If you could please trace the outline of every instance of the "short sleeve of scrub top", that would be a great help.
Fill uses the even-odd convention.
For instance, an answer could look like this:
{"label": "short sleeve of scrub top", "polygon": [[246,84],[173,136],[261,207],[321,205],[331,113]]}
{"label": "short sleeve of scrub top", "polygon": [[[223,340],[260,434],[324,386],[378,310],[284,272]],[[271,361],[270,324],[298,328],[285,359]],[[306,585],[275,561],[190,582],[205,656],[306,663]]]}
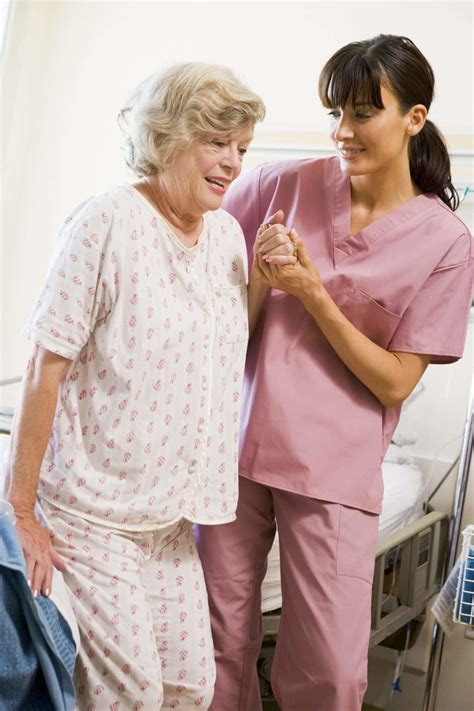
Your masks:
{"label": "short sleeve of scrub top", "polygon": [[403,315],[396,331],[389,344],[389,350],[432,355],[431,363],[453,363],[462,356],[465,338],[465,323],[467,322],[470,303],[469,295],[473,293],[472,272],[472,239],[468,233],[464,233],[458,239],[421,287]]}

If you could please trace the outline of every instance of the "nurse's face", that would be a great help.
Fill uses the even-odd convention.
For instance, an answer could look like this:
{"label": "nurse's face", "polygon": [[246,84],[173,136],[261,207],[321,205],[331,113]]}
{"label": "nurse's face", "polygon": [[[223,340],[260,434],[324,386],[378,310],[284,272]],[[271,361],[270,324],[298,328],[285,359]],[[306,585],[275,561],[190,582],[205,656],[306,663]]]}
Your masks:
{"label": "nurse's face", "polygon": [[412,126],[411,112],[403,115],[397,100],[390,90],[382,85],[381,96],[385,109],[378,109],[366,104],[357,104],[354,108],[350,102],[345,106],[330,110],[329,114],[331,118],[330,135],[338,153],[342,171],[351,176],[365,175],[393,169],[397,164],[408,163],[408,143]]}

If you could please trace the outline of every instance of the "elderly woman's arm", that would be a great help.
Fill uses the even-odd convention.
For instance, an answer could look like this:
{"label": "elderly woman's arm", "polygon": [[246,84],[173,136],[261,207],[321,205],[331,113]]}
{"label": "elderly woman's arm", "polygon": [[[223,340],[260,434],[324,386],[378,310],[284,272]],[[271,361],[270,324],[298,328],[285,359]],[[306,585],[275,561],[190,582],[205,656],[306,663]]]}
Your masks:
{"label": "elderly woman's arm", "polygon": [[59,386],[71,362],[36,345],[23,380],[21,396],[16,412],[11,440],[10,457],[7,472],[7,498],[15,509],[16,525],[26,560],[28,579],[35,596],[40,592],[47,596],[51,590],[53,565],[60,570],[65,570],[64,562],[53,549],[48,531],[40,526],[34,512],[40,469],[50,435],[57,402]]}
{"label": "elderly woman's arm", "polygon": [[[261,309],[269,288],[268,283],[257,276],[251,274],[248,287],[248,310],[249,332],[249,336],[251,337],[253,333],[260,314]],[[256,270],[252,269],[252,273]]]}

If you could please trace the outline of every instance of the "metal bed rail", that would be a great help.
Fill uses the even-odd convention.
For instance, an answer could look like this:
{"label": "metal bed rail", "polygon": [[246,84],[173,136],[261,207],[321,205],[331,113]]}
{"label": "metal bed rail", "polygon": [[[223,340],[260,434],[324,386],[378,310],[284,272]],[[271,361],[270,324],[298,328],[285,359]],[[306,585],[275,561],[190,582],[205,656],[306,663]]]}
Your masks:
{"label": "metal bed rail", "polygon": [[428,601],[440,589],[447,547],[448,517],[445,513],[433,511],[385,539],[377,546],[372,597],[372,615],[370,647],[382,643],[388,637],[422,614]]}

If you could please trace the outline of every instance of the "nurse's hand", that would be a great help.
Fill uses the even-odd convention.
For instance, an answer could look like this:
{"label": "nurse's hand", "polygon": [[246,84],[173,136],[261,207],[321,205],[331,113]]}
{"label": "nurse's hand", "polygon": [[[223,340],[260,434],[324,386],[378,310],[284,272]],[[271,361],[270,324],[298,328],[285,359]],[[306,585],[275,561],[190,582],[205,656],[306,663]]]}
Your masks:
{"label": "nurse's hand", "polygon": [[253,263],[251,273],[251,279],[267,282],[267,278],[261,268],[261,262],[271,258],[274,263],[282,265],[292,265],[296,264],[297,260],[295,253],[295,248],[290,235],[291,231],[283,224],[284,218],[284,214],[283,210],[279,210],[274,214],[258,230],[255,241],[253,251]]}
{"label": "nurse's hand", "polygon": [[304,303],[322,288],[321,278],[318,270],[314,264],[302,241],[294,229],[290,231],[291,240],[296,250],[296,263],[288,264],[280,264],[278,258],[267,253],[259,258],[259,266],[271,287],[291,294]]}

